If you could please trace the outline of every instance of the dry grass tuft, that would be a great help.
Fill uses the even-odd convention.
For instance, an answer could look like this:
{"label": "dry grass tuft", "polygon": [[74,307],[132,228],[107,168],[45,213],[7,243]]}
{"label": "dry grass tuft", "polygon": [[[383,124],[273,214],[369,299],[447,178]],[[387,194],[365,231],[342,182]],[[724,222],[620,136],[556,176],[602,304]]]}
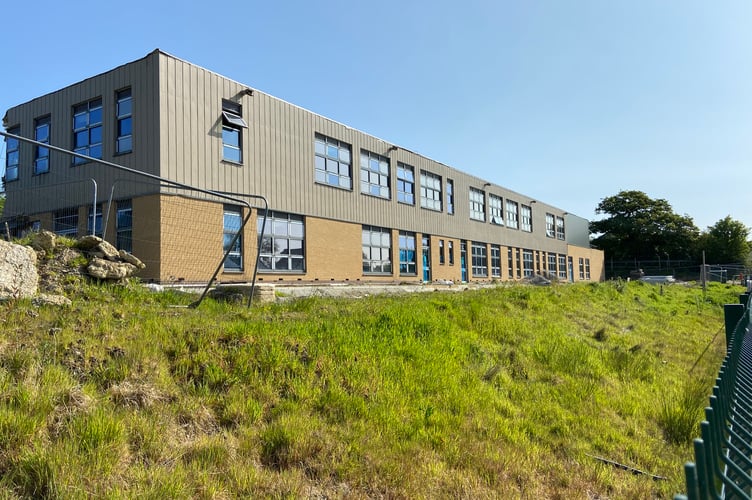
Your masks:
{"label": "dry grass tuft", "polygon": [[113,402],[119,406],[139,409],[148,408],[159,402],[171,399],[152,385],[145,383],[134,383],[126,381],[121,383],[111,386],[108,391],[110,397]]}
{"label": "dry grass tuft", "polygon": [[55,407],[48,417],[47,422],[47,427],[50,434],[53,437],[59,436],[63,430],[67,425],[76,415],[90,412],[94,408],[95,404],[94,399],[83,392],[81,386],[75,386],[57,395]]}

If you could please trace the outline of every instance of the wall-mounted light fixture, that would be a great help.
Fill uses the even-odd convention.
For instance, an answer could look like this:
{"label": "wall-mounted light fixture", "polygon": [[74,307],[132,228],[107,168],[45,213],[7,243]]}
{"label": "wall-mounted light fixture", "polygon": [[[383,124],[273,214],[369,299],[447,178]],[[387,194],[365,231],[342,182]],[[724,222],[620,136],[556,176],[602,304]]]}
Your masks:
{"label": "wall-mounted light fixture", "polygon": [[253,96],[253,90],[249,88],[245,88],[247,89],[244,89],[243,93],[248,96]]}
{"label": "wall-mounted light fixture", "polygon": [[483,188],[484,188],[488,187],[492,185],[490,182],[486,182],[483,186]]}

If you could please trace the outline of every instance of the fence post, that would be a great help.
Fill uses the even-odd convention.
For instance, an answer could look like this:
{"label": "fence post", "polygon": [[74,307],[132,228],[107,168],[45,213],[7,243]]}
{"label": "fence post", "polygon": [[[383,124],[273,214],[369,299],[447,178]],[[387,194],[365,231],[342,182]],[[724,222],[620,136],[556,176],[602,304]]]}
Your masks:
{"label": "fence post", "polygon": [[726,338],[726,345],[728,347],[733,336],[736,326],[741,319],[744,313],[744,305],[740,304],[726,304],[724,307],[724,315]]}

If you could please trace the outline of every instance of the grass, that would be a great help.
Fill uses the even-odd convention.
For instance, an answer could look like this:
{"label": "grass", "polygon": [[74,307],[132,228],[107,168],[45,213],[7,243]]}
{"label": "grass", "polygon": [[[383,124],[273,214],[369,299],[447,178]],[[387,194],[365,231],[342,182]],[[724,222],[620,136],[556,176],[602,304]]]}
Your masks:
{"label": "grass", "polygon": [[[711,285],[705,298],[699,288],[614,282],[545,287],[507,286],[454,293],[446,292],[346,300],[315,297],[251,308],[208,300],[197,310],[168,307],[193,300],[179,294],[152,294],[135,285],[81,285],[71,308],[34,307],[27,301],[0,304],[0,498],[156,497],[185,498],[297,497],[492,498],[667,498],[684,489],[682,464],[692,457],[691,444],[725,347],[722,334],[693,366],[722,325],[722,304],[736,302],[740,287]],[[668,478],[665,482],[633,475],[592,459],[595,455]]]}

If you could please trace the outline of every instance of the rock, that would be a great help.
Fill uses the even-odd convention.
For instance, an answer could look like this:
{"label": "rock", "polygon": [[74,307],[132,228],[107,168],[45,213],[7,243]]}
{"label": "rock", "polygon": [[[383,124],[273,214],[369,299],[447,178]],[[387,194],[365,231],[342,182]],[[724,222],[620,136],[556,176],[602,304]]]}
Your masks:
{"label": "rock", "polygon": [[109,261],[99,258],[93,258],[87,267],[88,274],[96,278],[117,280],[129,277],[133,275],[137,271],[137,267],[132,264],[125,262],[115,262]]}
{"label": "rock", "polygon": [[32,248],[15,244],[0,240],[0,300],[4,300],[31,297],[37,293],[39,278],[36,266],[36,254]]}
{"label": "rock", "polygon": [[77,247],[83,250],[92,250],[98,247],[103,240],[99,237],[94,235],[86,235],[78,240]]}
{"label": "rock", "polygon": [[146,266],[142,261],[133,255],[121,249],[119,252],[119,258],[122,260],[135,266],[139,269],[144,269]]}
{"label": "rock", "polygon": [[106,241],[102,240],[97,247],[98,250],[104,254],[106,259],[113,261],[119,260],[120,255],[117,249],[113,245]]}
{"label": "rock", "polygon": [[45,230],[33,233],[32,236],[30,246],[36,250],[44,251],[45,252],[50,251],[55,248],[57,239],[57,235],[55,233]]}
{"label": "rock", "polygon": [[164,287],[161,285],[154,283],[149,283],[144,285],[145,288],[151,292],[160,293],[164,292]]}
{"label": "rock", "polygon": [[72,304],[71,300],[64,296],[60,295],[39,294],[32,299],[32,304],[38,307],[43,305],[62,306],[69,306]]}

